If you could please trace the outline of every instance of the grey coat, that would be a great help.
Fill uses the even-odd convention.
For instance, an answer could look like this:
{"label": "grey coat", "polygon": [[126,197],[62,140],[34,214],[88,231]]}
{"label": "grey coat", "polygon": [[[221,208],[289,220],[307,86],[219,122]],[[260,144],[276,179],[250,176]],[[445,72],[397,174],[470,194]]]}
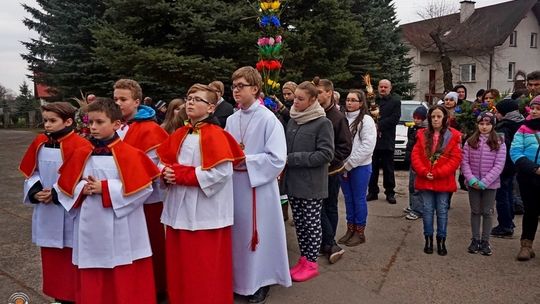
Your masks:
{"label": "grey coat", "polygon": [[328,197],[328,167],[334,156],[334,135],[331,121],[325,117],[321,117],[299,126],[293,119],[289,120],[286,131],[287,149],[287,164],[285,174],[285,182],[286,192],[288,196],[305,199],[322,199]]}

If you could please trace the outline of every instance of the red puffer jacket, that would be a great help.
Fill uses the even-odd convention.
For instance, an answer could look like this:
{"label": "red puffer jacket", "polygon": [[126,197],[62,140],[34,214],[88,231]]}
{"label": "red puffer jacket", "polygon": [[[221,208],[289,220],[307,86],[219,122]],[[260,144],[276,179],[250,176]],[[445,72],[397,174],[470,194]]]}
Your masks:
{"label": "red puffer jacket", "polygon": [[[419,130],[417,134],[417,140],[411,155],[411,164],[413,169],[417,174],[414,187],[418,190],[425,190],[441,192],[455,192],[457,189],[455,174],[460,165],[462,156],[461,149],[461,133],[450,127],[440,139],[444,141],[442,147],[443,151],[438,160],[433,165],[425,152],[426,141],[425,136],[427,129]],[[433,176],[433,180],[429,180],[426,175],[431,172]]]}

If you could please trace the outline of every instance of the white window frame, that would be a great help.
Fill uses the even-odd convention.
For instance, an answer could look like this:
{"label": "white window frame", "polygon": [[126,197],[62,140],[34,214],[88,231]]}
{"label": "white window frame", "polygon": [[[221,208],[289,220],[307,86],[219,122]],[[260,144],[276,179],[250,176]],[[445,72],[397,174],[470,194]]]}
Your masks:
{"label": "white window frame", "polygon": [[517,31],[513,31],[510,36],[509,39],[509,46],[512,47],[517,47]]}
{"label": "white window frame", "polygon": [[516,62],[509,62],[508,67],[508,73],[507,77],[508,81],[513,81],[516,71]]}
{"label": "white window frame", "polygon": [[535,32],[531,33],[530,42],[530,48],[537,48],[538,46],[538,33],[533,33]]}
{"label": "white window frame", "polygon": [[[460,81],[465,83],[468,82],[475,82],[476,80],[476,65],[474,64],[463,64],[459,66],[460,76]],[[469,77],[464,77],[466,75]],[[463,74],[466,73],[468,74]]]}

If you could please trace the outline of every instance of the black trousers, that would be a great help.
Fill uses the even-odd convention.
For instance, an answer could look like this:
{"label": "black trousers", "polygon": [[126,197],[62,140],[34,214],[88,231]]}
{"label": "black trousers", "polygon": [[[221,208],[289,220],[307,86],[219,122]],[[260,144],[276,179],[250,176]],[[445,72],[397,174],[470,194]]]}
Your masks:
{"label": "black trousers", "polygon": [[372,159],[372,172],[369,184],[368,192],[371,194],[378,194],[379,192],[378,182],[379,178],[379,171],[381,167],[383,171],[383,186],[385,190],[384,194],[394,196],[395,194],[395,186],[394,163],[394,151],[390,150],[379,150],[375,149]]}
{"label": "black trousers", "polygon": [[340,186],[339,178],[337,174],[328,177],[328,198],[324,199],[322,205],[321,215],[322,237],[322,246],[331,246],[335,244],[335,238],[337,227],[339,215],[338,214],[338,197]]}
{"label": "black trousers", "polygon": [[522,200],[524,205],[524,211],[522,223],[522,232],[521,239],[534,240],[538,224],[538,218],[540,215],[540,197],[537,192],[540,186],[540,176],[536,175],[524,175],[518,174],[517,179],[518,182]]}

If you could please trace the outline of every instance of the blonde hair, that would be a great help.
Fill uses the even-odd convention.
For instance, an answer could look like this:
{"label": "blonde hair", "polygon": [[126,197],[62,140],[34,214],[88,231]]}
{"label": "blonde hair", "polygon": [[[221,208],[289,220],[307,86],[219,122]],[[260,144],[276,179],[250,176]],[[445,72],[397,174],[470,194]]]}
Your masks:
{"label": "blonde hair", "polygon": [[136,100],[138,99],[140,102],[142,99],[142,90],[140,86],[137,81],[130,79],[121,79],[115,82],[113,89],[126,89],[130,91],[133,99]]}
{"label": "blonde hair", "polygon": [[261,91],[262,85],[262,77],[258,71],[254,68],[250,66],[245,66],[238,69],[233,73],[232,78],[233,81],[242,77],[247,81],[249,85],[257,87],[257,92],[256,96],[258,97]]}
{"label": "blonde hair", "polygon": [[210,83],[209,86],[210,87],[216,90],[223,96],[224,92],[224,86],[223,82],[219,81],[214,81]]}
{"label": "blonde hair", "polygon": [[318,95],[318,91],[317,88],[313,82],[305,81],[298,85],[296,89],[301,89],[306,91],[311,98],[315,97],[316,99]]}
{"label": "blonde hair", "polygon": [[193,93],[200,91],[206,92],[208,97],[207,100],[210,104],[214,104],[215,105],[218,101],[218,96],[216,92],[213,88],[208,85],[200,84],[201,83],[196,83],[190,87],[187,93],[188,96]]}

